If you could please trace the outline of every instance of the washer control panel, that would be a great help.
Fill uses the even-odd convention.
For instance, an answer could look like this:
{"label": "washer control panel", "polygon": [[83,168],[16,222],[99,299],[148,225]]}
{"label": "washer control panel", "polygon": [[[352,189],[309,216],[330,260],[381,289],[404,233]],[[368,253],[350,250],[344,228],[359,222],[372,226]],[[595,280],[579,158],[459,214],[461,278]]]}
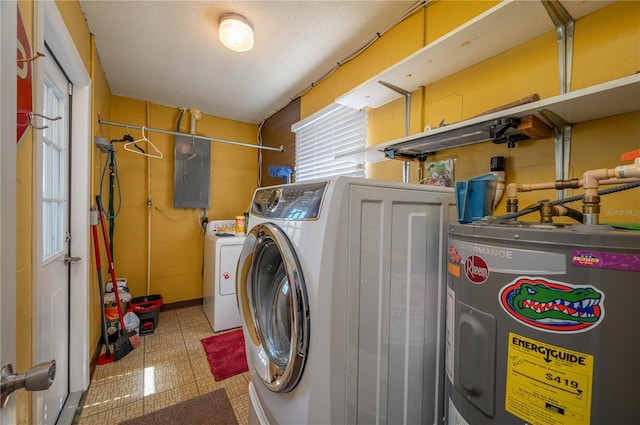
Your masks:
{"label": "washer control panel", "polygon": [[314,183],[299,183],[266,188],[256,191],[252,205],[252,213],[258,216],[270,218],[276,218],[294,220],[314,220],[318,218],[323,198],[328,182],[318,182]]}
{"label": "washer control panel", "polygon": [[215,220],[207,222],[206,233],[207,236],[213,236],[220,233],[224,234],[235,235],[235,220],[234,219],[230,220]]}

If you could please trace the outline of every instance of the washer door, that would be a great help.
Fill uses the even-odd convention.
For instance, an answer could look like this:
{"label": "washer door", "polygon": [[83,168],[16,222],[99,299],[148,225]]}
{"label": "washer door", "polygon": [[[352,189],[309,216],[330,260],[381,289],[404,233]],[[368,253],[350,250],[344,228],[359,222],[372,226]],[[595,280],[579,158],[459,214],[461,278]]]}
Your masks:
{"label": "washer door", "polygon": [[275,392],[289,392],[295,387],[302,375],[308,352],[309,336],[309,315],[307,294],[303,274],[292,244],[281,229],[273,223],[265,223],[252,228],[245,240],[238,264],[237,283],[238,304],[243,324],[248,358],[252,364],[253,368],[267,388]]}

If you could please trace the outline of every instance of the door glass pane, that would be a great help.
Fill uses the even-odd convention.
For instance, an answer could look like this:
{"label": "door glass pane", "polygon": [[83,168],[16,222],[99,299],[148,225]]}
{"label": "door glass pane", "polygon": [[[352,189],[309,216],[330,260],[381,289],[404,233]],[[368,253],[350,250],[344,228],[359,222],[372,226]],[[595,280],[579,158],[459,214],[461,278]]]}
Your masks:
{"label": "door glass pane", "polygon": [[[66,205],[67,192],[65,171],[66,145],[66,129],[64,120],[46,120],[42,123],[48,127],[43,130],[42,150],[43,154],[42,186],[43,190],[42,210],[43,216],[43,252],[42,257],[44,261],[63,252],[65,238],[64,231],[65,227],[63,211]],[[44,78],[44,94],[45,92],[43,115],[53,118],[64,115],[65,97],[48,78]]]}
{"label": "door glass pane", "polygon": [[49,229],[50,225],[45,217],[50,217],[49,209],[49,205],[45,202],[42,207],[43,221],[42,243],[43,247],[43,258],[48,258],[50,255],[51,249],[50,251],[48,240],[48,236],[50,233]]}

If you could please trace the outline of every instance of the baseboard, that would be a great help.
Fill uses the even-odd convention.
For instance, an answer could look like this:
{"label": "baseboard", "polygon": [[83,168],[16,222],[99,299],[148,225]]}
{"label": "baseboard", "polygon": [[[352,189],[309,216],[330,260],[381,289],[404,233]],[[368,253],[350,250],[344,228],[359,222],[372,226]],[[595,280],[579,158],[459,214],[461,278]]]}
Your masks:
{"label": "baseboard", "polygon": [[203,299],[201,298],[194,299],[165,304],[164,302],[160,309],[161,312],[175,310],[189,307],[200,306],[203,304]]}
{"label": "baseboard", "polygon": [[97,361],[99,356],[101,353],[103,345],[103,342],[102,333],[98,341],[90,362],[90,382],[92,381],[95,370],[97,365]]}

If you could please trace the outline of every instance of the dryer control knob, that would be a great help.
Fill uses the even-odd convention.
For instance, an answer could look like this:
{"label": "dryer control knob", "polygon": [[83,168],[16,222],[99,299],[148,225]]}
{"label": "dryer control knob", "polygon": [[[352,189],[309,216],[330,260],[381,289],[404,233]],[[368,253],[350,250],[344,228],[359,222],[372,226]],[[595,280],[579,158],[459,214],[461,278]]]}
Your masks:
{"label": "dryer control knob", "polygon": [[276,189],[271,192],[267,204],[268,211],[272,211],[276,209],[280,201],[282,194],[282,189]]}

